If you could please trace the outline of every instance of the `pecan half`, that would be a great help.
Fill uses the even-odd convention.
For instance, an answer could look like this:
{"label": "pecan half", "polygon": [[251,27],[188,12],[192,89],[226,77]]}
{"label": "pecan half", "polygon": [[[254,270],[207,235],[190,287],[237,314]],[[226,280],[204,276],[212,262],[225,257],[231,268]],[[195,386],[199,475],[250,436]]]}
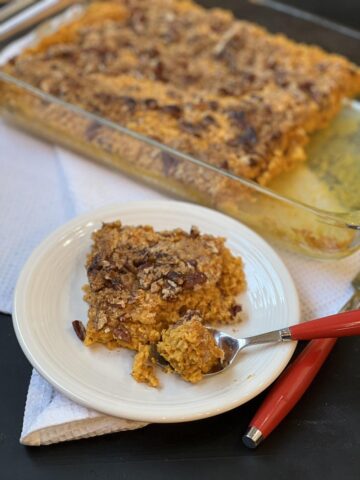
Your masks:
{"label": "pecan half", "polygon": [[195,136],[200,137],[205,127],[201,124],[197,124],[190,122],[186,121],[182,121],[179,125],[181,129],[182,130],[187,133],[189,133]]}
{"label": "pecan half", "polygon": [[257,140],[257,135],[255,129],[249,126],[245,128],[245,130],[241,134],[232,139],[227,142],[228,145],[232,147],[238,147],[242,145],[250,146],[256,144]]}
{"label": "pecan half", "polygon": [[192,238],[196,238],[200,236],[200,231],[197,226],[192,225],[190,231],[190,235]]}
{"label": "pecan half", "polygon": [[86,330],[84,324],[80,321],[78,320],[74,320],[72,323],[73,328],[77,336],[82,342],[85,340],[86,334]]}
{"label": "pecan half", "polygon": [[196,259],[191,259],[187,261],[187,264],[194,268],[196,268],[198,263]]}
{"label": "pecan half", "polygon": [[182,305],[179,309],[178,312],[181,317],[185,315],[188,310],[188,307],[186,305]]}
{"label": "pecan half", "polygon": [[158,108],[158,103],[156,99],[152,98],[148,98],[144,100],[144,103],[146,107],[153,110]]}
{"label": "pecan half", "polygon": [[229,168],[229,164],[227,160],[224,160],[220,165],[220,167],[226,170],[229,170],[230,166]]}
{"label": "pecan half", "polygon": [[98,254],[96,254],[92,259],[91,263],[90,264],[87,269],[87,274],[90,275],[94,273],[97,273],[102,267],[102,260],[100,255]]}
{"label": "pecan half", "polygon": [[164,173],[168,176],[172,174],[175,168],[179,162],[177,159],[166,152],[162,152],[161,157],[162,157]]}
{"label": "pecan half", "polygon": [[198,285],[205,283],[207,279],[207,277],[204,273],[197,271],[193,272],[195,273],[189,273],[184,276],[184,281],[183,288],[186,289],[191,289]]}
{"label": "pecan half", "polygon": [[85,131],[85,135],[86,139],[90,141],[94,139],[99,131],[102,125],[96,121],[92,121],[88,126]]}
{"label": "pecan half", "polygon": [[214,111],[218,110],[219,106],[219,103],[216,101],[212,100],[208,102],[208,105],[210,109]]}
{"label": "pecan half", "polygon": [[182,274],[177,272],[173,270],[171,270],[167,273],[166,278],[169,280],[176,283],[176,284],[181,283],[182,283],[183,276]]}
{"label": "pecan half", "polygon": [[234,304],[230,309],[230,314],[234,317],[240,312],[242,311],[242,306],[237,304]]}
{"label": "pecan half", "polygon": [[120,325],[118,327],[114,329],[113,334],[116,339],[129,343],[131,340],[131,336],[129,332],[124,326]]}
{"label": "pecan half", "polygon": [[161,81],[166,82],[167,80],[167,78],[165,74],[165,68],[163,62],[162,62],[159,60],[156,64],[154,68],[154,71],[155,79]]}
{"label": "pecan half", "polygon": [[245,117],[245,112],[240,110],[231,110],[229,111],[228,112],[228,116],[231,121],[235,124],[237,125],[244,126],[246,120]]}
{"label": "pecan half", "polygon": [[201,121],[201,124],[206,127],[208,126],[217,124],[216,120],[213,116],[208,114],[203,117]]}
{"label": "pecan half", "polygon": [[137,103],[135,99],[129,96],[123,96],[121,97],[120,97],[122,101],[126,107],[130,112],[134,112],[134,111],[136,107]]}
{"label": "pecan half", "polygon": [[176,118],[180,118],[181,114],[182,114],[182,110],[180,106],[173,104],[169,104],[171,105],[165,105],[162,109],[163,112],[167,113]]}

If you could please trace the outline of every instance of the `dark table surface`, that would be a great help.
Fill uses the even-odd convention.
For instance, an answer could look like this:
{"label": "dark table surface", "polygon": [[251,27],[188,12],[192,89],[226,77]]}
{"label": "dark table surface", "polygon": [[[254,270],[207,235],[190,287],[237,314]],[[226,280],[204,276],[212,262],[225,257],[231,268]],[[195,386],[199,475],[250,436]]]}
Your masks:
{"label": "dark table surface", "polygon": [[[2,371],[2,381],[0,385],[0,479],[5,480],[110,479],[189,479],[198,478],[219,479],[223,478],[318,479],[322,478],[341,480],[360,478],[360,365],[359,360],[360,338],[346,338],[339,341],[327,362],[302,400],[272,435],[255,451],[248,450],[241,444],[241,437],[249,421],[264,397],[266,392],[245,405],[225,414],[205,420],[175,425],[152,425],[140,430],[109,435],[102,437],[37,448],[20,446],[19,442],[24,406],[31,368],[18,346],[13,330],[10,316],[0,314],[0,363]],[[308,10],[359,29],[360,15],[360,0],[325,1],[321,0],[290,0],[285,2]],[[359,42],[355,40],[345,45],[354,52],[360,50]],[[235,1],[215,2],[228,7],[237,7]]]}
{"label": "dark table surface", "polygon": [[24,405],[31,368],[18,346],[9,316],[0,315],[0,363],[3,374],[0,390],[1,405],[0,416],[0,479],[5,480],[49,480],[86,478],[91,479],[202,479],[233,479],[265,478],[281,480],[298,479],[319,479],[325,474],[327,480],[349,480],[360,478],[360,416],[359,403],[360,381],[360,365],[359,360],[360,338],[344,338],[339,341],[327,362],[302,400],[272,435],[255,451],[245,449],[240,440],[249,420],[255,412],[265,394],[230,412],[205,420],[180,424],[151,425],[143,429],[44,447],[23,447],[19,443]]}

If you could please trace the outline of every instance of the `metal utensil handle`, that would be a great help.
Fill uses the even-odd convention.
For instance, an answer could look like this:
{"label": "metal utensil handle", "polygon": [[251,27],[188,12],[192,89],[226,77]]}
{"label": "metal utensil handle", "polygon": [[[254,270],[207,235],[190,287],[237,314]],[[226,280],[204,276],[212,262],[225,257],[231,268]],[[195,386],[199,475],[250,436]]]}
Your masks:
{"label": "metal utensil handle", "polygon": [[[6,20],[20,11],[24,10],[27,7],[36,1],[37,0],[13,0],[10,2],[0,10],[0,22],[2,22]],[[0,0],[0,4],[1,4],[1,0]]]}
{"label": "metal utensil handle", "polygon": [[[308,388],[331,351],[337,340],[336,338],[324,338],[311,341],[295,361],[289,365],[273,386],[253,418],[246,433],[243,437],[243,443],[250,448],[256,448],[279,424],[297,403]],[[351,298],[342,308],[341,312],[360,308],[360,284],[356,284],[353,280],[353,285],[357,290]]]}
{"label": "metal utensil handle", "polygon": [[284,329],[267,332],[262,334],[256,335],[250,337],[244,338],[245,345],[251,345],[280,342],[288,340],[292,340],[289,329],[285,327]]}
{"label": "metal utensil handle", "polygon": [[360,335],[360,310],[354,310],[352,311],[344,312],[314,320],[295,325],[289,328],[292,340],[309,340],[319,338],[330,338],[348,336]]}
{"label": "metal utensil handle", "polygon": [[3,42],[20,32],[62,10],[69,5],[75,3],[79,3],[74,0],[42,0],[31,5],[16,15],[11,17],[0,25],[0,41]]}

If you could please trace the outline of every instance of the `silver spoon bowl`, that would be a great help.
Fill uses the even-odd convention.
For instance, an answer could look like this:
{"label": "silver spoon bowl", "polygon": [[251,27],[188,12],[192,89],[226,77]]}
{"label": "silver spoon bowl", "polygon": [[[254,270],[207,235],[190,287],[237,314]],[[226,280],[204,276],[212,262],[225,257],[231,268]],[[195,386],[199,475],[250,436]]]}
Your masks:
{"label": "silver spoon bowl", "polygon": [[[210,327],[206,327],[213,337],[218,347],[224,351],[224,358],[216,364],[205,376],[210,376],[215,375],[229,368],[241,350],[250,345],[269,343],[280,342],[287,340],[292,340],[289,329],[285,328],[280,330],[265,333],[260,335],[239,339],[220,331]],[[156,348],[155,343],[151,347],[151,354],[152,356],[160,367],[165,368],[171,367],[168,361],[160,355]]]}
{"label": "silver spoon bowl", "polygon": [[240,351],[249,346],[258,344],[275,343],[292,340],[289,329],[285,328],[280,330],[273,331],[251,337],[241,338],[236,338],[223,332],[210,327],[207,328],[213,336],[217,346],[223,350],[224,354],[224,358],[215,365],[212,368],[205,376],[211,376],[222,372],[230,367],[237,357]]}

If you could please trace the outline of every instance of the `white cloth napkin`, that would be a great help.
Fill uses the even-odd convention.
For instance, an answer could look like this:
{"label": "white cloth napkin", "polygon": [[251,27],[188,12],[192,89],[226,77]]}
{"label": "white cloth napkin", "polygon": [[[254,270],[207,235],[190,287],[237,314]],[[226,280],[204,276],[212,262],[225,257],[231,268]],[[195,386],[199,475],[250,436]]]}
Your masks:
{"label": "white cloth napkin", "polygon": [[[89,161],[63,149],[35,139],[0,122],[0,169],[2,182],[0,193],[0,270],[1,274],[0,291],[0,311],[11,312],[12,296],[18,273],[34,247],[50,232],[73,216],[108,203],[167,197],[118,173]],[[27,398],[22,432],[20,441],[27,445],[41,445],[82,438],[142,427],[144,423],[131,421],[107,416],[76,404],[52,388],[37,372],[33,371]],[[360,252],[346,259],[330,262],[324,262],[308,259],[277,249],[293,277],[300,295],[303,320],[336,312],[351,295],[350,281],[360,267]]]}
{"label": "white cloth napkin", "polygon": [[22,431],[20,440],[24,445],[33,446],[47,445],[69,440],[73,440],[122,431],[136,429],[145,426],[145,422],[137,422],[129,420],[105,415],[78,405],[57,391],[33,369],[27,397]]}
{"label": "white cloth napkin", "polygon": [[0,291],[0,311],[11,312],[13,293],[18,275],[24,263],[31,252],[50,232],[71,218],[81,213],[109,203],[138,200],[166,198],[165,196],[129,178],[120,175],[109,169],[64,150],[59,147],[50,145],[12,127],[0,121],[0,172],[1,178],[0,201],[0,270],[1,274]]}

